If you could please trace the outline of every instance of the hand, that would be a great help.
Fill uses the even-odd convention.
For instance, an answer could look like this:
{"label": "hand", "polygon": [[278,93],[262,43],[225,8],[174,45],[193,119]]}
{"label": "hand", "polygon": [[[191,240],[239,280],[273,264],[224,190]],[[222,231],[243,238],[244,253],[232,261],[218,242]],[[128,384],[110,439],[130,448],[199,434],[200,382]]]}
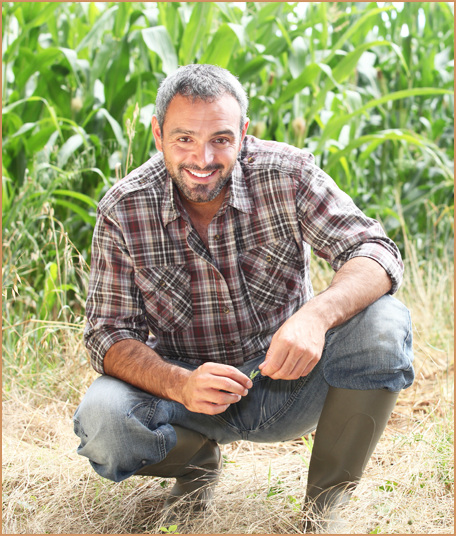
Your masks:
{"label": "hand", "polygon": [[249,387],[252,387],[252,382],[247,376],[232,366],[215,363],[205,363],[190,373],[187,378],[182,388],[181,394],[183,403],[187,409],[193,412],[214,415],[224,412],[231,404],[240,401],[242,396],[247,396]]}
{"label": "hand", "polygon": [[288,319],[274,335],[264,361],[258,366],[262,374],[274,379],[294,380],[309,374],[321,358],[325,342],[325,336],[327,329],[326,323],[319,314],[315,314],[311,309],[304,307]]}

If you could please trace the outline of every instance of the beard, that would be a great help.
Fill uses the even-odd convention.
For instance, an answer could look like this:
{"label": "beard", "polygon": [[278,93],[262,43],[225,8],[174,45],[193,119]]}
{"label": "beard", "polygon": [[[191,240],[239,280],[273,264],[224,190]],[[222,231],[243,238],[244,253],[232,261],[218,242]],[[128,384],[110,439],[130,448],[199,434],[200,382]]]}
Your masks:
{"label": "beard", "polygon": [[[231,177],[232,172],[235,165],[235,161],[226,172],[221,164],[210,165],[203,169],[201,169],[193,165],[178,164],[176,171],[164,155],[164,159],[166,167],[172,181],[185,198],[190,201],[196,203],[204,203],[214,200],[220,193]],[[221,170],[220,174],[215,184],[197,184],[192,186],[186,181],[184,168],[199,173],[209,173],[217,170]]]}

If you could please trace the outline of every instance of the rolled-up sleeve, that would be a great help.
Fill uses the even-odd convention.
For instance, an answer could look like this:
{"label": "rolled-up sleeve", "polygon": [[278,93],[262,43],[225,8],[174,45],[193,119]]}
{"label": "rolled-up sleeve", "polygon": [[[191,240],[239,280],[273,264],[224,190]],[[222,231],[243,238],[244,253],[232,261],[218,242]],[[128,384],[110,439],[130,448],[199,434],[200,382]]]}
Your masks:
{"label": "rolled-up sleeve", "polygon": [[88,296],[86,306],[86,312],[87,322],[84,333],[84,342],[89,351],[93,368],[100,373],[104,373],[103,360],[106,353],[113,344],[124,339],[135,339],[144,343],[147,341],[149,332],[145,316],[144,306],[141,294],[134,281],[134,269],[120,227],[111,215],[105,215],[98,211],[92,244],[92,254]]}
{"label": "rolled-up sleeve", "polygon": [[362,211],[358,209],[350,197],[341,190],[329,176],[313,164],[313,155],[306,155],[307,157],[301,169],[301,174],[297,186],[297,208],[303,240],[310,244],[316,255],[326,260],[336,272],[349,260],[355,257],[368,257],[379,263],[388,274],[392,282],[390,294],[396,293],[401,283],[404,268],[399,250],[393,241],[387,237],[379,222],[366,216]]}

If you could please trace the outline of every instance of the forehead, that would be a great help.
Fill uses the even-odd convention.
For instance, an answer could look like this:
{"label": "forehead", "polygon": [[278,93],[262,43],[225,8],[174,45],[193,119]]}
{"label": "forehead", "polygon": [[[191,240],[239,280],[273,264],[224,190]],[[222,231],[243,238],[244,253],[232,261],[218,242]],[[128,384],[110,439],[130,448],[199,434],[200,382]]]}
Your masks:
{"label": "forehead", "polygon": [[215,101],[209,101],[176,95],[172,100],[165,115],[164,130],[174,129],[178,128],[196,130],[218,130],[221,125],[232,128],[236,131],[239,128],[241,116],[240,106],[234,97],[228,94],[226,94]]}

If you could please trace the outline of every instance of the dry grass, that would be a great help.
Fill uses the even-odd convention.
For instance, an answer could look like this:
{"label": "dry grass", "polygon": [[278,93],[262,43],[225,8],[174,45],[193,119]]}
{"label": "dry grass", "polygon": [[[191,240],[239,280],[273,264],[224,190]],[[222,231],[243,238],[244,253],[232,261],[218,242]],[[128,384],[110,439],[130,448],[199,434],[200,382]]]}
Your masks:
{"label": "dry grass", "polygon": [[[79,458],[75,452],[78,442],[72,431],[71,417],[77,403],[96,374],[91,370],[81,343],[81,332],[60,326],[65,333],[64,346],[48,337],[48,347],[42,347],[30,336],[25,335],[7,353],[3,394],[3,533],[12,534],[156,534],[165,523],[160,513],[168,482],[158,478],[134,477],[117,484],[103,479],[94,472],[86,459]],[[448,265],[411,270],[399,297],[411,308],[414,325],[417,380],[411,388],[402,393],[392,417],[361,482],[345,511],[348,533],[452,534],[454,480],[453,471],[453,424],[452,293],[452,267]],[[176,531],[187,534],[278,534],[301,533],[300,505],[304,499],[309,451],[301,440],[291,442],[270,445],[242,442],[222,447],[225,465],[212,510],[206,514],[183,520]],[[314,274],[315,287],[323,288],[331,273],[317,265]],[[39,370],[31,357],[38,352],[52,365]]]}
{"label": "dry grass", "polygon": [[[10,534],[120,534],[157,533],[164,522],[159,515],[166,491],[161,486],[162,478],[135,477],[118,484],[103,479],[93,472],[86,460],[80,459],[75,452],[77,439],[72,432],[71,418],[73,407],[68,403],[51,402],[38,405],[30,399],[11,393],[9,400],[4,403],[3,478],[3,532]],[[377,529],[378,533],[451,534],[453,517],[452,430],[450,407],[442,402],[430,411],[428,406],[411,406],[405,395],[397,407],[362,481],[348,507],[346,513],[350,534],[365,534]],[[191,519],[179,526],[179,533],[198,534],[268,534],[299,533],[302,518],[299,508],[305,493],[307,450],[301,440],[284,444],[264,445],[243,442],[221,447],[226,461],[221,481],[216,491],[214,510],[205,516]],[[415,398],[429,400],[428,381],[415,388]]]}

